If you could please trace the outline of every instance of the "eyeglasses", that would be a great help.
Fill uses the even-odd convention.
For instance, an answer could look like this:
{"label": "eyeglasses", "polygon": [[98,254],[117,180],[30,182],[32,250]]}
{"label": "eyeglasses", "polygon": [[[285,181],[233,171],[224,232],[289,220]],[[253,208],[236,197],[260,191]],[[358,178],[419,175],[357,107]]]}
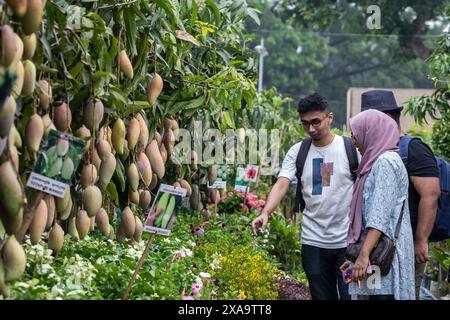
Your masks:
{"label": "eyeglasses", "polygon": [[303,127],[307,128],[311,127],[309,126],[311,125],[316,128],[319,127],[323,120],[327,118],[328,117],[328,113],[326,116],[321,119],[317,118],[310,121],[308,121],[302,120],[301,123]]}

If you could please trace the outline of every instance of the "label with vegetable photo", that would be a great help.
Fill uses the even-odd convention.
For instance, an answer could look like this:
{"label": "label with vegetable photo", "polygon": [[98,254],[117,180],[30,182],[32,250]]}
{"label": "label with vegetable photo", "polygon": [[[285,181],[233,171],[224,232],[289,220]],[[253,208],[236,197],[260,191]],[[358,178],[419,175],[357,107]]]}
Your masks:
{"label": "label with vegetable photo", "polygon": [[209,176],[212,176],[216,179],[213,181],[208,180],[207,188],[218,189],[226,189],[226,186],[228,169],[226,165],[218,165],[214,167],[215,175],[209,172]]}
{"label": "label with vegetable photo", "polygon": [[63,198],[66,190],[71,183],[73,175],[76,171],[83,153],[86,144],[84,140],[55,130],[50,130],[49,134],[42,144],[38,154],[36,162],[27,183],[28,187],[50,194],[57,197]]}
{"label": "label with vegetable photo", "polygon": [[177,214],[181,207],[183,198],[186,196],[186,189],[180,188],[165,184],[161,184],[156,197],[148,214],[144,227],[144,232],[154,233],[169,236]]}

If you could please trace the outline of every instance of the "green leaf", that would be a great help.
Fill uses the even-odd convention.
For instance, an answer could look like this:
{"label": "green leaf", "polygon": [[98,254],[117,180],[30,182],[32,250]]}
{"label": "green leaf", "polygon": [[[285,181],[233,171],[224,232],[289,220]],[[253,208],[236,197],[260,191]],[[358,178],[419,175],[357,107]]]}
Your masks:
{"label": "green leaf", "polygon": [[109,52],[109,56],[112,62],[113,61],[116,59],[116,58],[119,51],[118,42],[117,38],[112,38],[111,43],[111,45],[108,51]]}
{"label": "green leaf", "polygon": [[193,0],[192,3],[192,7],[191,24],[193,25],[197,19],[198,11],[198,7],[196,1],[198,0]]}
{"label": "green leaf", "polygon": [[92,79],[95,80],[99,79],[99,78],[108,76],[110,74],[107,72],[102,71],[98,71],[96,72],[92,75]]}
{"label": "green leaf", "polygon": [[109,196],[112,198],[114,202],[117,207],[119,206],[119,197],[115,184],[112,182],[111,181],[108,185],[106,190]]}
{"label": "green leaf", "polygon": [[208,95],[203,94],[202,95],[191,100],[182,102],[175,103],[172,107],[168,112],[169,115],[173,115],[182,110],[184,111],[192,109],[196,109],[203,105],[207,96]]}
{"label": "green leaf", "polygon": [[52,61],[52,55],[51,48],[48,41],[47,37],[44,34],[40,39],[42,46],[45,51],[45,56],[46,56],[49,63],[53,62]]}
{"label": "green leaf", "polygon": [[230,63],[230,59],[232,59],[232,57],[230,53],[228,51],[224,50],[221,50],[217,51],[217,54],[221,56],[227,66]]}
{"label": "green leaf", "polygon": [[230,115],[229,111],[225,111],[223,115],[224,122],[226,123],[227,127],[235,129],[235,124],[231,116]]}
{"label": "green leaf", "polygon": [[172,26],[176,26],[178,21],[177,16],[176,18],[173,6],[170,1],[164,0],[153,0],[154,3],[159,7],[164,10],[164,11],[168,16],[172,24]]}
{"label": "green leaf", "polygon": [[247,11],[247,13],[254,21],[257,25],[260,25],[260,20],[258,15],[259,11],[255,9],[249,8]]}
{"label": "green leaf", "polygon": [[127,98],[126,98],[121,90],[117,88],[113,87],[111,87],[109,92],[116,100],[122,102],[125,106],[128,102]]}
{"label": "green leaf", "polygon": [[47,73],[56,74],[60,73],[58,69],[48,67],[42,64],[38,64],[40,65],[36,65],[36,67],[39,71]]}
{"label": "green leaf", "polygon": [[219,10],[214,0],[206,0],[206,5],[213,11],[215,18],[215,22],[217,26],[219,26],[221,21],[221,15]]}
{"label": "green leaf", "polygon": [[69,72],[73,78],[79,77],[78,76],[83,69],[83,65],[82,62],[79,61],[79,62],[74,65],[74,66],[69,69]]}
{"label": "green leaf", "polygon": [[135,101],[131,104],[129,104],[125,111],[125,112],[122,113],[123,116],[127,116],[130,114],[137,112],[141,110],[144,110],[152,108],[152,104],[151,106],[147,101]]}
{"label": "green leaf", "polygon": [[137,55],[136,41],[137,35],[136,37],[137,32],[136,23],[136,16],[135,16],[133,8],[125,8],[123,14],[126,30],[128,43],[129,43],[132,55]]}

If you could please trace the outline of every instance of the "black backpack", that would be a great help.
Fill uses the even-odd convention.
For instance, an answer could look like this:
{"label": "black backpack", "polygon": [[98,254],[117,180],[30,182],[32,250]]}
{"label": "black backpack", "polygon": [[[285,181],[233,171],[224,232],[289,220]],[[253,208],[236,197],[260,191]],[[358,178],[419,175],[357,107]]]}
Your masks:
{"label": "black backpack", "polygon": [[[436,214],[436,218],[434,227],[429,237],[429,241],[432,242],[441,241],[450,238],[450,163],[439,157],[435,157],[436,159],[439,172],[439,176],[441,193],[438,203],[438,208]],[[400,138],[399,149],[399,153],[406,167],[408,160],[409,143],[414,139],[421,139],[418,137],[405,135]]]}
{"label": "black backpack", "polygon": [[[305,202],[303,198],[301,184],[301,178],[303,171],[304,166],[312,141],[311,137],[306,137],[308,138],[303,139],[296,161],[296,169],[297,185],[294,212],[299,212],[299,208],[302,212],[305,207]],[[349,165],[353,180],[355,183],[357,176],[357,170],[359,165],[356,147],[354,146],[350,137],[343,136],[345,148],[349,163]]]}

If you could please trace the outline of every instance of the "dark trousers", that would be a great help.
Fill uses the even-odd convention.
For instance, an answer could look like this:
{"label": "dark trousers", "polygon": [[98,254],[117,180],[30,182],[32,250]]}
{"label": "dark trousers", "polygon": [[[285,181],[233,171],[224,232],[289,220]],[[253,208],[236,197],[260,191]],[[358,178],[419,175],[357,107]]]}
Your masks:
{"label": "dark trousers", "polygon": [[348,285],[344,282],[340,268],[345,260],[345,253],[346,249],[325,249],[308,245],[302,245],[302,264],[308,280],[311,294],[313,300],[350,300],[350,297],[348,293]]}

